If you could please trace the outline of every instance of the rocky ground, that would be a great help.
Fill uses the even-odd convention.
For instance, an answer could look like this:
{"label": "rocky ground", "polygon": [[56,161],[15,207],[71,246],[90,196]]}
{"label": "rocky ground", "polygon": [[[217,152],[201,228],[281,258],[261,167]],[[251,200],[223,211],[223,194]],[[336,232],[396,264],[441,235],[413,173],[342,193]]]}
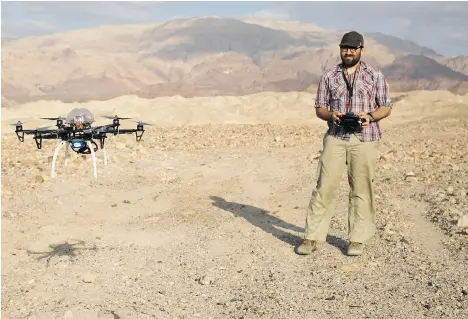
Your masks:
{"label": "rocky ground", "polygon": [[14,135],[2,135],[2,318],[385,318],[468,318],[468,224],[468,120],[463,117],[438,118],[386,127],[376,178],[378,235],[360,257],[346,257],[346,210],[348,186],[344,175],[328,239],[313,256],[299,256],[293,252],[302,235],[306,210],[314,183],[317,160],[320,154],[323,126],[235,125],[150,129],[138,146],[132,136],[112,137],[108,140],[109,166],[103,168],[102,153],[98,152],[98,180],[92,179],[92,161],[73,154],[65,170],[61,153],[57,179],[50,179],[50,158],[56,143],[46,142],[43,150],[35,150],[32,139],[20,144]]}

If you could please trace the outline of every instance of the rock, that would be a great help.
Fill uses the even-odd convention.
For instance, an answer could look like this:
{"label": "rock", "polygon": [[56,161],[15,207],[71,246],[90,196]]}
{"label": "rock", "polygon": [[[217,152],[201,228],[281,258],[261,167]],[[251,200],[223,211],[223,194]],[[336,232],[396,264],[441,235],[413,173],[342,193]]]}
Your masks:
{"label": "rock", "polygon": [[384,228],[384,232],[387,234],[391,235],[395,234],[395,231],[391,230],[392,226],[391,223],[387,223]]}
{"label": "rock", "polygon": [[63,318],[65,319],[69,319],[73,318],[73,313],[69,310],[67,311],[66,311]]}
{"label": "rock", "polygon": [[180,177],[176,175],[169,175],[171,176],[167,176],[164,178],[164,182],[167,184],[178,184],[182,181],[181,177]]}
{"label": "rock", "polygon": [[280,136],[276,136],[275,139],[276,142],[280,142],[281,141],[281,137]]}
{"label": "rock", "polygon": [[388,163],[382,165],[383,170],[384,169],[387,170],[391,169],[392,165],[390,164],[386,164]]}
{"label": "rock", "polygon": [[463,228],[468,227],[468,214],[465,214],[461,215],[459,219],[458,218],[457,226]]}
{"label": "rock", "polygon": [[447,189],[447,194],[450,195],[454,195],[454,188],[451,186],[450,185]]}
{"label": "rock", "polygon": [[411,172],[408,172],[405,176],[405,180],[409,182],[413,182],[418,180],[418,178],[415,173]]}
{"label": "rock", "polygon": [[358,271],[359,268],[357,264],[353,263],[349,264],[345,264],[341,265],[340,269],[346,272],[353,272]]}
{"label": "rock", "polygon": [[197,280],[201,285],[208,285],[212,283],[213,281],[214,280],[207,275],[205,275],[201,277]]}
{"label": "rock", "polygon": [[43,176],[39,175],[36,175],[35,180],[37,183],[43,183],[45,181]]}
{"label": "rock", "polygon": [[95,280],[96,279],[95,276],[89,273],[88,273],[83,276],[83,282],[88,283],[93,283]]}

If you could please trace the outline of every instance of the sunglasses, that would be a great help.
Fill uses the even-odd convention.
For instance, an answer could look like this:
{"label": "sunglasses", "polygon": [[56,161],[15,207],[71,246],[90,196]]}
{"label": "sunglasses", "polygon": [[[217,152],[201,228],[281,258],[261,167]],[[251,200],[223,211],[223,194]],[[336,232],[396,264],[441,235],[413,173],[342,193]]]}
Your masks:
{"label": "sunglasses", "polygon": [[342,52],[346,52],[348,50],[352,53],[354,53],[359,49],[363,47],[361,46],[356,48],[352,47],[340,47],[340,48]]}

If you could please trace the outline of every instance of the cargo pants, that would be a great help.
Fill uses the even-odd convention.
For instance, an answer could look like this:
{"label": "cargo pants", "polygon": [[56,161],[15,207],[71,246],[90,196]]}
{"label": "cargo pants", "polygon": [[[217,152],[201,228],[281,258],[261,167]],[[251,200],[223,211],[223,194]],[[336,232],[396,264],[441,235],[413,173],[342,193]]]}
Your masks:
{"label": "cargo pants", "polygon": [[348,239],[353,242],[368,243],[373,237],[375,233],[375,209],[374,188],[373,184],[380,141],[362,142],[354,135],[347,141],[333,137],[327,133],[323,140],[323,151],[317,167],[317,182],[308,205],[304,238],[324,243],[327,236],[331,219],[334,214],[336,199],[344,169],[347,168],[350,189],[348,207]]}

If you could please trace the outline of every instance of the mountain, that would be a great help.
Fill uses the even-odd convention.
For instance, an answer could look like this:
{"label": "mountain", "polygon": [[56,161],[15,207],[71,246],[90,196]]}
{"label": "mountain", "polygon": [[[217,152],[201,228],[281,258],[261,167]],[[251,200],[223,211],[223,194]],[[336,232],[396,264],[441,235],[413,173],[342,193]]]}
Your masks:
{"label": "mountain", "polygon": [[468,56],[458,56],[454,57],[439,57],[438,62],[442,64],[447,66],[453,70],[468,75]]}
{"label": "mountain", "polygon": [[366,35],[369,36],[375,41],[385,46],[392,48],[393,51],[403,54],[423,55],[433,57],[438,57],[439,55],[433,50],[429,48],[421,46],[411,41],[404,40],[394,36],[386,35],[378,32],[376,33],[371,33]]}
{"label": "mountain", "polygon": [[388,81],[392,83],[393,88],[399,91],[423,90],[451,89],[463,82],[468,80],[468,75],[457,72],[447,66],[443,65],[432,59],[423,55],[406,55],[396,59],[391,65],[386,67],[382,71],[386,76]]}
{"label": "mountain", "polygon": [[[11,105],[38,100],[61,100],[66,102],[110,99],[118,96],[132,94],[147,98],[171,95],[186,96],[241,95],[263,91],[303,91],[317,83],[323,70],[339,62],[338,43],[344,31],[322,29],[312,24],[286,21],[224,19],[213,17],[198,18],[173,20],[165,23],[103,27],[18,39],[2,39],[2,98]],[[459,84],[466,80],[468,62],[466,57],[444,57],[430,49],[409,41],[378,33],[364,33],[366,46],[362,59],[383,70],[392,85],[399,90],[414,88],[431,90],[440,89],[451,89],[459,94],[464,94],[466,86]]]}

